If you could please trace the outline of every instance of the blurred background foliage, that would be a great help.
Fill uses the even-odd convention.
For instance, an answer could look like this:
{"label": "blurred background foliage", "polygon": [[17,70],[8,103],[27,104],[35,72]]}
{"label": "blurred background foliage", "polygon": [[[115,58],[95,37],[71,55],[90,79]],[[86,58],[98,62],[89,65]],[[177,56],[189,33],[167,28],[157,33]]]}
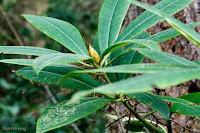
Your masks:
{"label": "blurred background foliage", "polygon": [[[103,0],[36,0],[0,0],[0,46],[18,46],[23,45],[28,46],[43,47],[60,51],[65,52],[69,52],[59,44],[46,36],[39,31],[22,18],[20,14],[32,14],[52,17],[60,19],[68,22],[72,24],[77,27],[87,42],[92,44],[97,28],[98,14]],[[12,71],[22,68],[24,66],[19,66],[1,63],[0,66],[0,128],[4,127],[25,127],[27,132],[35,132],[36,121],[44,109],[45,108],[41,108],[36,114],[32,115],[32,111],[33,112],[49,97],[43,86],[36,84],[24,94],[22,94],[23,90],[29,88],[33,84],[28,81],[16,76]],[[74,124],[52,131],[56,133],[75,132],[79,132],[79,131],[87,133],[90,132],[100,133],[105,132],[105,126],[106,122],[104,117],[101,117],[97,122],[93,123],[90,121],[102,113],[102,109],[96,113],[89,116],[78,121]],[[58,102],[69,98],[74,92],[63,91],[54,96]],[[27,56],[7,55],[0,54],[0,59],[19,58],[32,58],[31,56]],[[19,43],[10,27],[6,18],[7,18],[16,31],[22,43]],[[60,89],[50,85],[49,89],[54,93]],[[45,107],[52,105],[53,104],[50,99],[45,105]],[[12,133],[18,131],[11,131]],[[0,133],[2,132],[1,128]]]}

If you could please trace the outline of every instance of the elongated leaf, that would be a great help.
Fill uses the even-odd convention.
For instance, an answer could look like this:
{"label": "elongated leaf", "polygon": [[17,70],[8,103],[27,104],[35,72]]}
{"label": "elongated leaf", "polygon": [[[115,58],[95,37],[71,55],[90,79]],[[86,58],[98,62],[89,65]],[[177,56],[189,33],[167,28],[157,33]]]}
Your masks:
{"label": "elongated leaf", "polygon": [[105,49],[113,44],[117,38],[123,21],[130,4],[128,1],[120,0],[105,0],[99,14],[99,17],[98,30],[99,44],[100,52],[103,53]]}
{"label": "elongated leaf", "polygon": [[[146,11],[143,13],[138,17],[130,24],[129,25],[120,35],[116,42],[122,41],[124,40],[128,40],[133,38],[143,31],[154,25],[158,22],[164,20],[163,18],[156,15],[148,11]],[[154,6],[152,7],[162,10],[164,12],[170,14],[168,15],[172,15],[176,13],[188,5],[195,0],[163,0]]]}
{"label": "elongated leaf", "polygon": [[152,90],[152,85],[154,85],[160,88],[164,88],[180,84],[181,83],[200,77],[200,68],[190,68],[188,69],[184,68],[182,69],[178,69],[161,71],[156,73],[151,74],[147,74],[133,78],[123,80],[110,84],[104,85],[89,91],[83,91],[78,93],[73,96],[72,101],[75,101],[80,98],[87,95],[88,94],[94,92],[96,92],[108,94],[121,94],[119,93],[125,94],[138,93],[142,92],[146,92]]}
{"label": "elongated leaf", "polygon": [[127,45],[133,43],[137,44],[141,44],[150,48],[151,49],[158,50],[156,51],[161,51],[160,47],[159,46],[159,45],[154,42],[150,40],[140,39],[132,39],[134,40],[130,40],[119,42],[113,45],[106,49],[102,55],[103,58],[106,54],[107,54],[114,51],[115,50],[119,48]]}
{"label": "elongated leaf", "polygon": [[191,102],[180,98],[170,97],[169,97],[159,96],[166,101],[168,101],[172,103],[172,105],[170,109],[170,112],[175,113],[177,113],[185,115],[192,117],[194,117],[198,119],[200,119],[200,106],[198,106]]}
{"label": "elongated leaf", "polygon": [[58,51],[51,50],[49,49],[36,47],[24,46],[0,46],[0,53],[5,54],[13,54],[28,55],[33,55],[38,56],[50,54],[57,53],[61,53]]}
{"label": "elongated leaf", "polygon": [[[134,44],[130,44],[126,46],[124,51],[125,54],[120,57],[120,63],[119,63],[120,65],[127,64],[132,64],[141,63],[143,61],[144,57],[144,56],[136,51],[133,51],[135,50],[125,53],[126,51],[130,51],[128,50],[133,47],[135,48],[139,48],[141,46],[137,44],[138,45]],[[128,78],[132,75],[131,73],[127,74],[129,73],[121,73],[119,74],[118,75],[118,80],[122,80]],[[144,32],[140,34],[135,37],[135,39],[144,39],[148,37],[149,36],[151,36],[146,32]]]}
{"label": "elongated leaf", "polygon": [[[127,53],[122,56],[121,55],[120,61],[120,65],[127,64],[132,64],[141,63],[143,61],[144,57],[143,55],[138,52],[133,50],[134,51],[131,51]],[[128,78],[133,74],[131,73],[121,73],[119,74],[118,75],[118,80],[122,80]]]}
{"label": "elongated leaf", "polygon": [[101,98],[88,98],[90,97],[82,99],[81,100],[74,103],[70,103],[69,101],[63,101],[55,105],[53,105],[47,108],[40,117],[37,122],[37,127],[36,131],[37,133],[46,132],[69,124],[88,115],[93,113],[101,108],[110,102],[110,100]]}
{"label": "elongated leaf", "polygon": [[147,5],[142,3],[135,0],[128,0],[131,2],[143,8],[144,8],[149,11],[156,14],[157,15],[164,18],[167,22],[179,32],[187,39],[193,43],[194,44],[199,46],[200,44],[200,34],[186,26],[185,25],[185,24],[176,19],[172,17],[168,14],[158,9]]}
{"label": "elongated leaf", "polygon": [[[16,74],[17,75],[22,77],[28,80],[35,82],[48,84],[53,85],[58,82],[58,80],[64,76],[64,74],[65,74],[72,71],[76,71],[78,69],[63,67],[47,67],[42,70],[39,74],[38,76],[32,68],[33,67],[27,67],[17,71]],[[95,87],[99,86],[99,83],[90,76],[86,74],[82,75],[76,76],[75,77],[67,79],[62,82],[60,82],[57,86],[65,88],[73,89],[77,88],[79,90],[87,90],[92,89]]]}
{"label": "elongated leaf", "polygon": [[200,92],[196,92],[198,93],[191,93],[187,95],[184,95],[178,98],[180,98],[188,101],[192,101],[191,102],[196,104],[199,105],[200,105]]}
{"label": "elongated leaf", "polygon": [[28,66],[32,66],[32,63],[34,59],[3,59],[5,60],[0,60],[0,62],[5,63],[14,64]]}
{"label": "elongated leaf", "polygon": [[194,61],[195,63],[200,65],[200,60],[196,61]]}
{"label": "elongated leaf", "polygon": [[[169,39],[177,36],[181,34],[173,28],[170,28],[172,29],[165,30],[156,34],[153,35],[146,38],[147,39],[151,40],[155,42],[160,42],[165,41]],[[200,22],[193,22],[195,23],[187,24],[187,27],[192,28],[194,28],[200,24]]]}
{"label": "elongated leaf", "polygon": [[179,57],[175,55],[169,54],[167,53],[154,50],[139,48],[135,49],[132,50],[136,50],[143,55],[157,62],[165,64],[173,64],[182,65],[189,66],[200,67],[200,65],[197,64],[193,62],[188,60],[181,57]]}
{"label": "elongated leaf", "polygon": [[137,93],[133,94],[130,94],[127,96],[131,97],[133,96],[134,98],[132,99],[134,99],[141,102],[142,103],[146,104],[150,103],[150,107],[151,107],[163,116],[165,119],[166,120],[168,121],[170,116],[170,113],[169,108],[166,102],[163,100],[158,96],[154,94],[150,93]]}
{"label": "elongated leaf", "polygon": [[[33,63],[34,59],[3,59],[5,60],[0,60],[0,62],[4,63],[15,64],[19,65],[32,66],[32,61]],[[68,64],[62,64],[52,63],[50,64],[49,65],[49,66],[60,67],[70,67],[80,69],[84,70],[82,69],[85,69],[74,65]]]}
{"label": "elongated leaf", "polygon": [[92,60],[92,58],[88,56],[80,55],[76,54],[62,53],[60,54],[50,54],[45,56],[41,56],[37,58],[33,61],[33,67],[37,74],[38,73],[44,68],[44,67],[50,65],[48,64],[54,63],[61,64],[74,63],[78,62],[82,60]]}
{"label": "elongated leaf", "polygon": [[164,70],[173,69],[173,70],[176,69],[185,68],[189,68],[189,67],[177,65],[160,64],[150,64],[144,63],[146,64],[134,64],[122,65],[114,66],[98,69],[87,70],[77,71],[73,71],[69,73],[68,73],[58,81],[60,82],[71,77],[81,74],[86,73],[100,72],[111,73],[151,73]]}
{"label": "elongated leaf", "polygon": [[79,32],[74,26],[69,23],[53,18],[39,16],[31,15],[22,15],[22,16],[38,29],[45,34],[53,39],[57,41],[65,47],[67,48],[71,51],[78,54],[84,55],[88,55],[88,52],[84,42]]}
{"label": "elongated leaf", "polygon": [[99,46],[98,33],[98,31],[96,34],[93,42],[94,48],[97,52],[100,56],[101,54]]}
{"label": "elongated leaf", "polygon": [[174,18],[170,16],[167,15],[169,14],[165,14],[164,17],[169,24],[173,27],[180,33],[188,40],[194,44],[200,47],[200,34],[195,31],[196,30],[191,29],[186,26],[185,25],[185,24]]}

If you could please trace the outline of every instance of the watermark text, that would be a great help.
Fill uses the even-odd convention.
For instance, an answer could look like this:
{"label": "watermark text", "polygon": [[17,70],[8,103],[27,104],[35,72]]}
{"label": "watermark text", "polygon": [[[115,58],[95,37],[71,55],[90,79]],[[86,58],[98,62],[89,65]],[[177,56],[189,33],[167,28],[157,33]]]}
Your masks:
{"label": "watermark text", "polygon": [[5,131],[24,131],[25,133],[26,129],[25,127],[2,127],[2,130]]}

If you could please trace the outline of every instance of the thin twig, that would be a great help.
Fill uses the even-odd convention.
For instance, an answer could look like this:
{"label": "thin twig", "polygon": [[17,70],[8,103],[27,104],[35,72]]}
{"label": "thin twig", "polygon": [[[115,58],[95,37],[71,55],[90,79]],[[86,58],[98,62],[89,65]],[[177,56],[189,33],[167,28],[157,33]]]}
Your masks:
{"label": "thin twig", "polygon": [[101,116],[107,112],[110,107],[110,105],[108,105],[106,110],[100,115],[91,121],[96,122],[96,120],[100,118]]}
{"label": "thin twig", "polygon": [[123,116],[122,116],[119,118],[115,120],[111,123],[108,125],[106,126],[109,127],[121,119],[122,119],[127,116],[127,114]]}
{"label": "thin twig", "polygon": [[136,118],[141,122],[145,124],[148,129],[153,130],[158,133],[162,133],[162,131],[161,131],[154,126],[148,122],[141,116],[130,106],[128,102],[125,102],[123,101],[124,104],[129,110],[133,115],[135,115]]}
{"label": "thin twig", "polygon": [[32,84],[32,85],[27,88],[28,89],[23,89],[22,94],[24,94],[31,88],[36,84]]}
{"label": "thin twig", "polygon": [[127,126],[126,133],[128,133],[130,124],[131,118],[131,114],[129,114],[129,118]]}
{"label": "thin twig", "polygon": [[0,35],[1,35],[5,36],[7,40],[14,44],[16,46],[18,46],[17,42],[11,38],[11,37],[6,34],[3,34],[0,30]]}
{"label": "thin twig", "polygon": [[57,101],[50,90],[48,85],[44,84],[42,84],[42,85],[47,93],[50,98],[51,96],[51,101],[55,104],[59,103]]}
{"label": "thin twig", "polygon": [[183,126],[177,122],[172,119],[168,119],[171,121],[175,123],[184,128],[184,129],[190,131],[188,132],[200,133],[195,131],[194,131],[187,128]]}
{"label": "thin twig", "polygon": [[[125,133],[125,130],[121,119],[119,119],[119,124],[120,122],[121,129],[123,133]],[[116,114],[118,118],[121,118],[120,117],[118,113],[116,109],[111,105],[110,105],[112,109],[113,109]]]}
{"label": "thin twig", "polygon": [[[187,116],[185,121],[183,125],[185,127],[190,117],[188,116]],[[182,133],[184,130],[184,128],[180,126],[180,133]]]}
{"label": "thin twig", "polygon": [[[57,92],[53,94],[52,94],[51,90],[50,90],[48,85],[44,84],[42,84],[42,85],[47,93],[49,97],[43,104],[43,105],[38,108],[41,108],[50,98],[51,100],[54,104],[57,104],[58,103],[56,99],[55,100],[55,95],[61,91],[63,90],[60,90]],[[78,133],[83,133],[81,131],[75,123],[71,123],[70,126],[71,124],[71,128],[72,126],[74,130]]]}
{"label": "thin twig", "polygon": [[16,31],[14,27],[9,19],[9,18],[7,14],[4,10],[0,4],[0,10],[2,13],[9,27],[16,38],[19,43],[20,46],[24,46],[24,45],[20,37]]}
{"label": "thin twig", "polygon": [[[149,114],[150,112],[150,111],[140,103],[139,105],[145,109]],[[151,115],[149,115],[151,121],[153,121],[153,119]]]}
{"label": "thin twig", "polygon": [[53,94],[48,98],[41,104],[40,105],[33,113],[32,111],[32,115],[36,114],[39,109],[45,105],[43,104],[45,104],[53,97],[58,93],[62,90],[60,90],[58,91],[57,92]]}

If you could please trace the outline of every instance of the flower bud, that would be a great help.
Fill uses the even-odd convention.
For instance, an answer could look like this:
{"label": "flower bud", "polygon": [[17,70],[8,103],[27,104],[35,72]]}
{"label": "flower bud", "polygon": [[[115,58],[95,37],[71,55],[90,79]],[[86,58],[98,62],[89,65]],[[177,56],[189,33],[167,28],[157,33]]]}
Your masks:
{"label": "flower bud", "polygon": [[89,46],[89,56],[93,58],[95,62],[95,63],[99,63],[100,59],[100,57],[96,50],[90,45]]}

